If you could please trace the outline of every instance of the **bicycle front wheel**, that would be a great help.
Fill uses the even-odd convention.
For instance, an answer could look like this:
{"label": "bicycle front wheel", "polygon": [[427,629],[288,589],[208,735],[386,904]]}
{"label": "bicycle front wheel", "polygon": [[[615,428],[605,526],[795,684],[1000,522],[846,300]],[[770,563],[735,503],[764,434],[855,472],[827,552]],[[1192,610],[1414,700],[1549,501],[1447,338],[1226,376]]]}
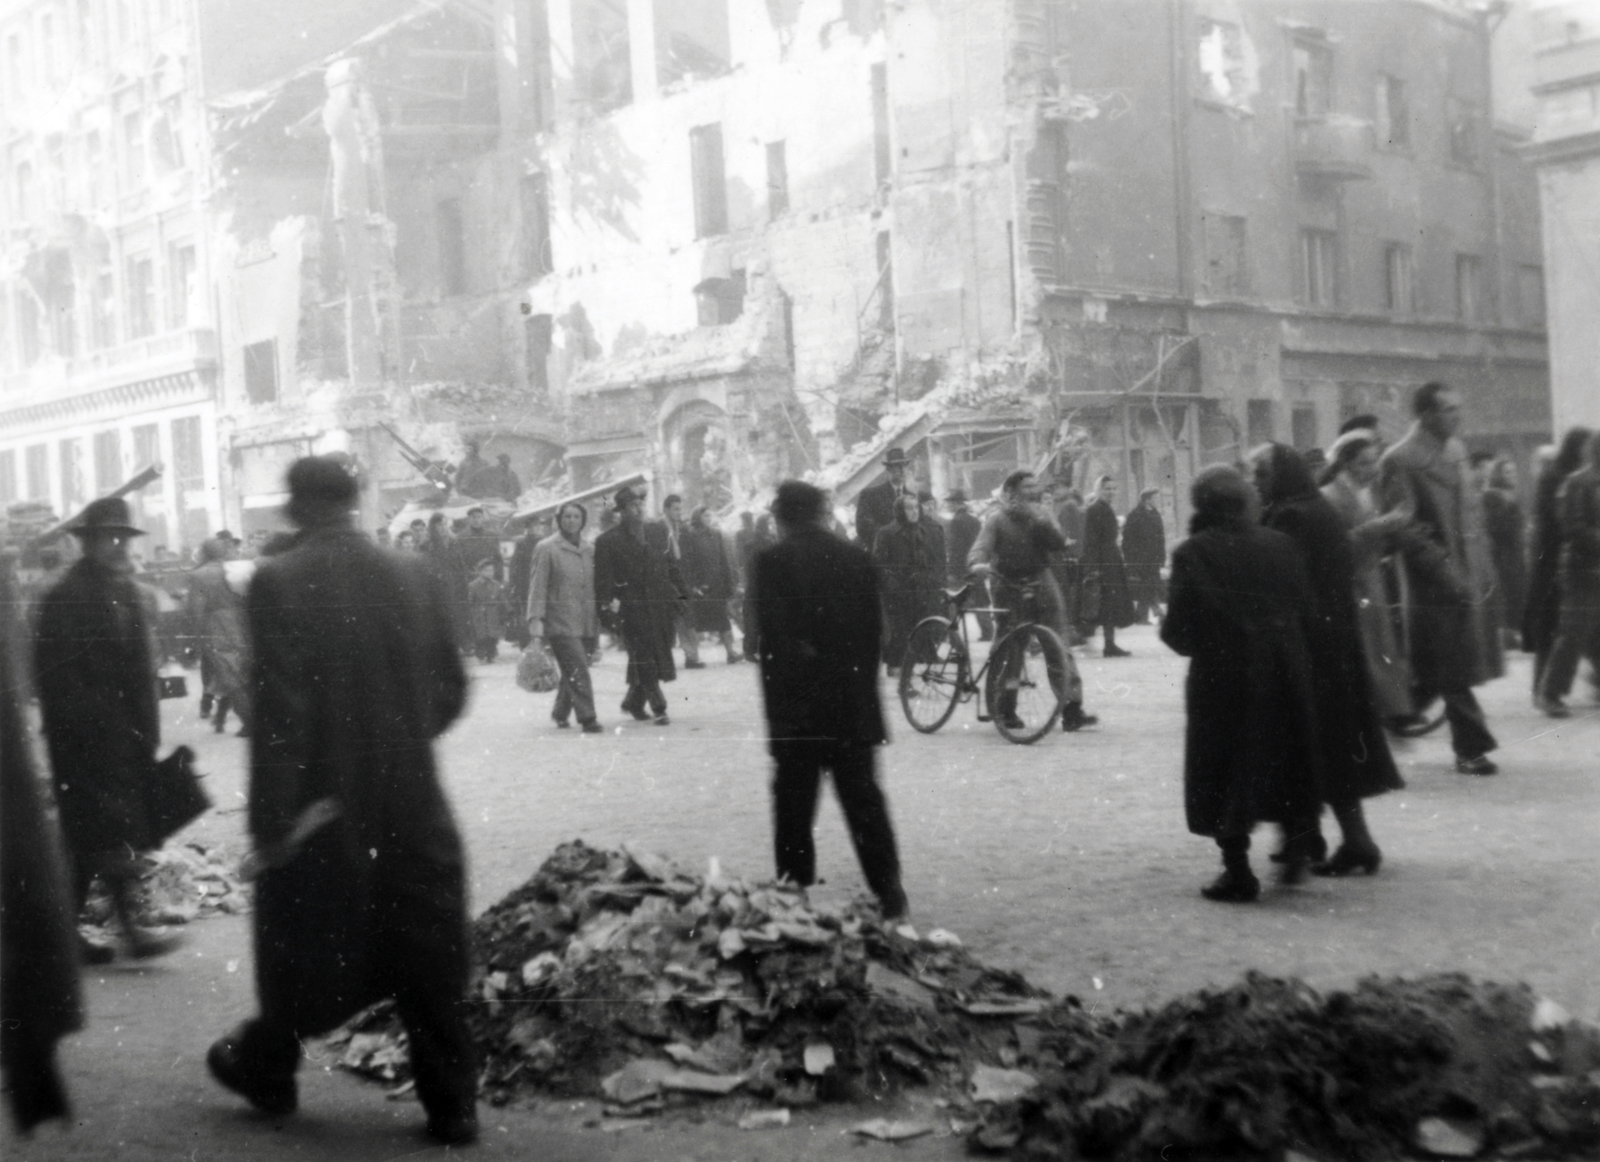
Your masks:
{"label": "bicycle front wheel", "polygon": [[900,670],[898,688],[901,703],[908,722],[918,732],[931,733],[943,726],[952,714],[962,691],[965,658],[958,635],[949,621],[941,617],[929,617],[918,623],[911,632]]}
{"label": "bicycle front wheel", "polygon": [[1029,744],[1041,738],[1055,726],[1062,712],[1066,650],[1058,635],[1046,626],[1026,623],[1005,635],[996,645],[990,658],[986,694],[993,720],[1000,733],[1012,743]]}

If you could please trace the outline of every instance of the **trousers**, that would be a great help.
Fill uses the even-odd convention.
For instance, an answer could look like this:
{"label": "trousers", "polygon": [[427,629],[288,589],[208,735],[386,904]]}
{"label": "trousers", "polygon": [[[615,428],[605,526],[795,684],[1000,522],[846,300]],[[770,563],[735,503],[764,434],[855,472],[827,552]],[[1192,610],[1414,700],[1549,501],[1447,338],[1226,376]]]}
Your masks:
{"label": "trousers", "polygon": [[575,714],[581,725],[597,720],[592,684],[587,661],[588,652],[583,639],[568,635],[556,635],[546,639],[560,671],[560,679],[552,715],[559,721],[565,722],[569,714]]}
{"label": "trousers", "polygon": [[773,798],[776,863],[778,875],[806,887],[815,882],[814,826],[822,773],[830,770],[851,839],[866,882],[879,900],[886,917],[902,914],[906,906],[896,842],[885,797],[876,779],[874,747],[867,743],[804,738],[771,740],[774,761]]}
{"label": "trousers", "polygon": [[1545,698],[1557,701],[1569,694],[1581,657],[1592,650],[1600,624],[1600,578],[1569,578],[1563,578],[1557,633],[1546,663],[1542,671],[1538,693]]}

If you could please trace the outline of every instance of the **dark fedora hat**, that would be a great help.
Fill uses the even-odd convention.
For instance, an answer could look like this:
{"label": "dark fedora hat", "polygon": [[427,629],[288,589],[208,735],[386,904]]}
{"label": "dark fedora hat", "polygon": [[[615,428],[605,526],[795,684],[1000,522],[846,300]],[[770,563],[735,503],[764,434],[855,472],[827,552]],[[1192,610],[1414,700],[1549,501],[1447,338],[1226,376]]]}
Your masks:
{"label": "dark fedora hat", "polygon": [[119,497],[106,497],[90,502],[70,527],[71,532],[82,537],[97,533],[114,533],[131,536],[144,534],[144,530],[131,525],[131,510],[127,501]]}
{"label": "dark fedora hat", "polygon": [[635,500],[643,501],[645,495],[629,486],[624,486],[617,491],[613,498],[613,508],[620,513],[629,503]]}
{"label": "dark fedora hat", "polygon": [[904,465],[909,463],[909,458],[904,450],[897,447],[889,449],[885,455],[883,461],[888,466]]}

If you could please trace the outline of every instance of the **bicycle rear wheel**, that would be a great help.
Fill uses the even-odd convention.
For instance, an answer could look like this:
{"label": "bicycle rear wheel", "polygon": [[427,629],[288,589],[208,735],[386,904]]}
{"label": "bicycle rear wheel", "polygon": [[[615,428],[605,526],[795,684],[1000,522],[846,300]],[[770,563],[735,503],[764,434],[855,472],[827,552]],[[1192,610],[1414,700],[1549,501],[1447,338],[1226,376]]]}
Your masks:
{"label": "bicycle rear wheel", "polygon": [[900,670],[898,688],[901,703],[908,722],[917,732],[932,733],[942,727],[952,714],[962,691],[965,659],[958,636],[947,619],[940,617],[929,617],[918,623],[911,632]]}
{"label": "bicycle rear wheel", "polygon": [[1036,624],[1024,624],[1006,634],[996,645],[990,658],[986,692],[988,703],[996,728],[1012,743],[1027,744],[1037,741],[1056,725],[1062,711],[1066,651],[1058,635],[1048,627]]}

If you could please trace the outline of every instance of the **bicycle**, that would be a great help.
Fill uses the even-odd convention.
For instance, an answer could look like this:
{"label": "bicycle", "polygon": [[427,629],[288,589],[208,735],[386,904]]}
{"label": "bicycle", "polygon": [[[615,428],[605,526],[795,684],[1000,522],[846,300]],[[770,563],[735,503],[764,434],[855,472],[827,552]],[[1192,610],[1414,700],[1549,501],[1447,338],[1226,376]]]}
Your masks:
{"label": "bicycle", "polygon": [[910,725],[920,733],[934,733],[949,720],[957,704],[983,695],[976,709],[978,721],[993,721],[1001,735],[1015,744],[1031,744],[1049,732],[1062,715],[1066,649],[1056,631],[1033,619],[1031,611],[1036,605],[1037,585],[1021,585],[1023,619],[997,638],[976,674],[972,668],[972,655],[964,613],[986,612],[1001,618],[1014,611],[992,607],[965,607],[975,585],[971,580],[961,588],[944,590],[952,617],[932,616],[920,620],[911,632],[900,671],[898,688],[903,710]]}

